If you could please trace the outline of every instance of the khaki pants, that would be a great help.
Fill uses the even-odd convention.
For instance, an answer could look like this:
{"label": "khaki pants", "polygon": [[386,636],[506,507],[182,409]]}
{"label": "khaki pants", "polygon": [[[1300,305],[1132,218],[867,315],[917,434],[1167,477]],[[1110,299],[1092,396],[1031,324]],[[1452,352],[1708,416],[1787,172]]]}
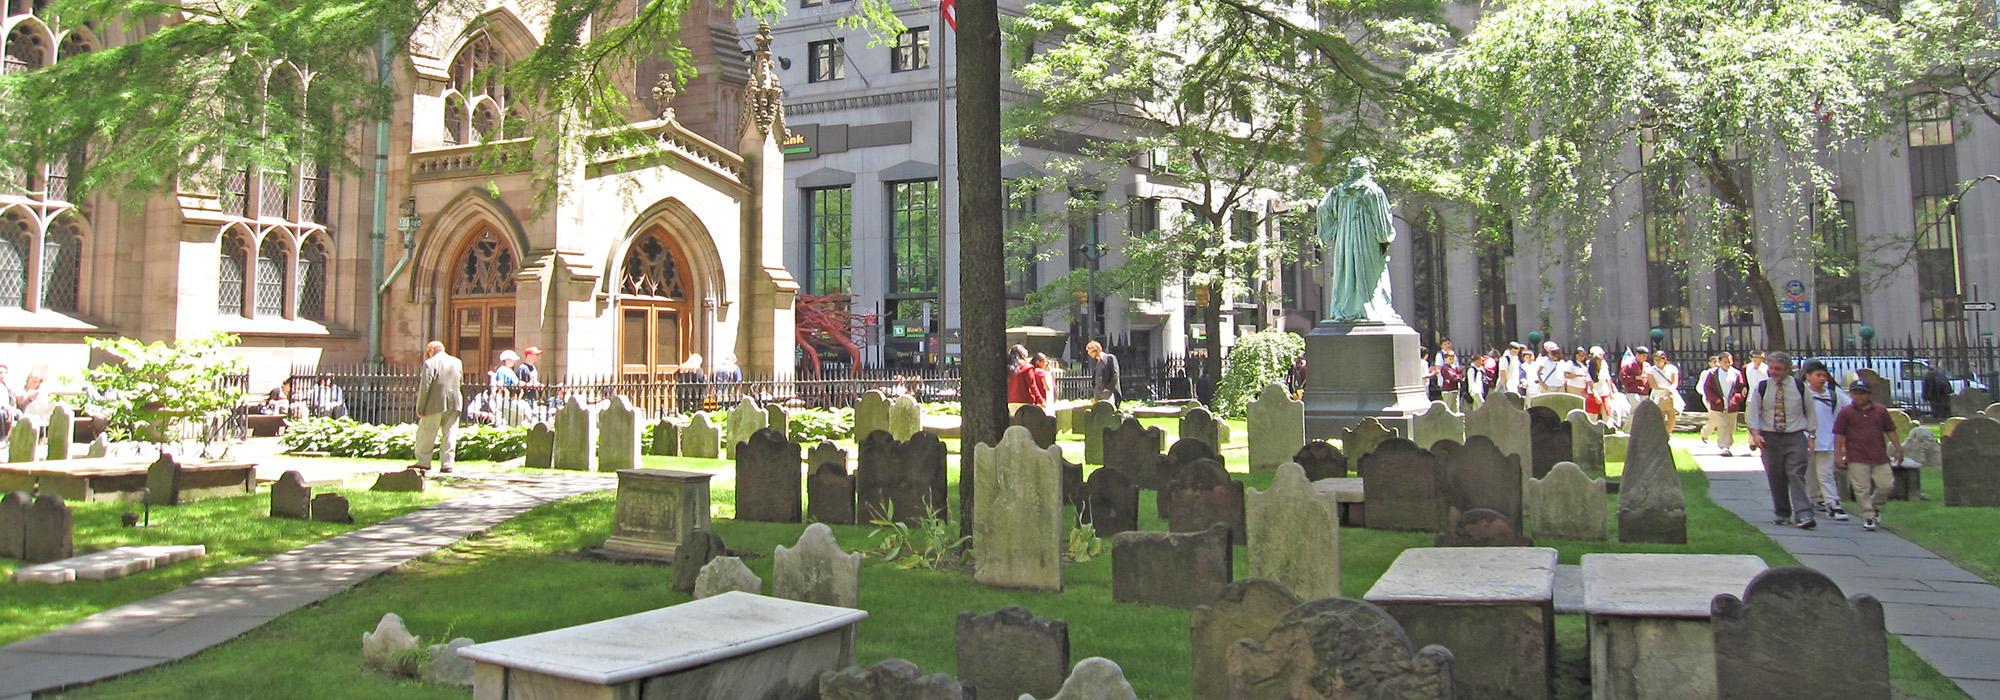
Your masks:
{"label": "khaki pants", "polygon": [[1856,505],[1863,518],[1877,518],[1882,506],[1886,501],[1893,487],[1893,473],[1889,464],[1862,464],[1850,462],[1846,467],[1850,484],[1855,494]]}
{"label": "khaki pants", "polygon": [[1838,479],[1839,469],[1835,464],[1834,453],[1830,451],[1813,451],[1811,455],[1811,464],[1815,478],[1808,483],[1808,491],[1813,503],[1835,506],[1841,503]]}
{"label": "khaki pants", "polygon": [[416,462],[419,467],[428,470],[432,461],[432,453],[434,446],[441,448],[442,471],[451,471],[455,460],[455,439],[454,432],[460,415],[454,411],[446,411],[441,413],[421,416],[414,444]]}
{"label": "khaki pants", "polygon": [[1739,414],[1734,412],[1724,411],[1708,411],[1707,416],[1707,425],[1704,430],[1713,430],[1716,447],[1728,451],[1733,445]]}
{"label": "khaki pants", "polygon": [[[1667,427],[1667,432],[1671,434],[1675,429],[1679,413],[1674,398],[1670,395],[1652,399],[1661,412]],[[1637,402],[1645,399],[1643,395],[1634,394],[1634,408],[1636,409]]]}

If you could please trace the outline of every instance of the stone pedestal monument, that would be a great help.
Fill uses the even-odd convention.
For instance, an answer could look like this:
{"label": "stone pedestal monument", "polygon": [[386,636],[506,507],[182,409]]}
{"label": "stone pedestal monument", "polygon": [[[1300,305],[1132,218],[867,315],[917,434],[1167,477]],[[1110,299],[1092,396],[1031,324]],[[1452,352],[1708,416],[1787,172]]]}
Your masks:
{"label": "stone pedestal monument", "polygon": [[1326,251],[1325,267],[1330,271],[1326,317],[1306,336],[1306,387],[1304,393],[1307,436],[1324,439],[1371,416],[1408,438],[1411,418],[1428,407],[1419,335],[1404,323],[1391,304],[1386,251],[1395,234],[1385,193],[1372,179],[1370,160],[1359,156],[1350,162],[1347,180],[1329,190],[1318,211],[1318,233]]}

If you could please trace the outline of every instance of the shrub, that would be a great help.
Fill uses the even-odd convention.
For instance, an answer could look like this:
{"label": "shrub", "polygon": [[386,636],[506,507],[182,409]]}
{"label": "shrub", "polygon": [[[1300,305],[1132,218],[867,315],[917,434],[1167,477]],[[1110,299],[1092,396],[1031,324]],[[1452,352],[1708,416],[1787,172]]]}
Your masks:
{"label": "shrub", "polygon": [[845,438],[853,432],[853,410],[849,408],[835,409],[806,409],[790,414],[789,437],[794,442],[809,445],[817,444],[821,439],[837,440]]}
{"label": "shrub", "polygon": [[1220,416],[1241,417],[1246,413],[1248,404],[1266,385],[1283,380],[1304,350],[1304,339],[1297,334],[1273,329],[1267,329],[1239,337],[1227,356],[1222,377],[1216,392],[1214,412]]}
{"label": "shrub", "polygon": [[[364,423],[345,418],[307,418],[290,421],[280,439],[289,452],[321,452],[332,456],[395,459],[414,459],[415,424],[379,425]],[[524,455],[528,428],[524,426],[494,426],[461,423],[455,433],[456,457],[463,460],[506,460]]]}
{"label": "shrub", "polygon": [[[81,412],[109,415],[107,428],[113,439],[167,442],[178,436],[183,425],[200,424],[225,415],[243,401],[243,393],[230,385],[230,378],[244,371],[240,362],[224,356],[223,351],[237,344],[237,336],[217,332],[205,337],[180,340],[171,345],[158,342],[146,343],[130,338],[86,338],[88,347],[115,356],[117,360],[87,369],[79,379],[94,390],[70,402]],[[218,435],[211,432],[203,435],[204,453]]]}

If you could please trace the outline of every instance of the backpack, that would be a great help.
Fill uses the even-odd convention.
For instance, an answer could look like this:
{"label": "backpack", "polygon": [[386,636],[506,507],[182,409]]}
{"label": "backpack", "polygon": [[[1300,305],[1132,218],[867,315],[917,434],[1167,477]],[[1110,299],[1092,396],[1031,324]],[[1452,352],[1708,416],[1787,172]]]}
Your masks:
{"label": "backpack", "polygon": [[[1800,396],[1807,400],[1811,400],[1811,394],[1807,392],[1803,378],[1795,374],[1792,378]],[[1769,396],[1766,392],[1770,380],[1768,378],[1760,380],[1755,388],[1755,392],[1760,396]]]}

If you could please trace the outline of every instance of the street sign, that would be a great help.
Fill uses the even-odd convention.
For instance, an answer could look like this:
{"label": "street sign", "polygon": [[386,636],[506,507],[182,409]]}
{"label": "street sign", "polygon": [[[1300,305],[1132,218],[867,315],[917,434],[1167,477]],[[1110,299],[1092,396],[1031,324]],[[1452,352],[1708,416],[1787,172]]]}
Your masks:
{"label": "street sign", "polygon": [[1786,282],[1785,287],[1785,292],[1789,300],[1794,302],[1803,300],[1805,295],[1806,289],[1805,285],[1802,280],[1794,279]]}
{"label": "street sign", "polygon": [[1782,300],[1778,302],[1778,308],[1781,314],[1789,314],[1806,313],[1810,312],[1811,306],[1811,301],[1793,300]]}
{"label": "street sign", "polygon": [[2000,304],[1990,301],[1966,301],[1962,303],[1962,310],[1966,312],[1991,312],[1996,310],[1996,308],[2000,308]]}

